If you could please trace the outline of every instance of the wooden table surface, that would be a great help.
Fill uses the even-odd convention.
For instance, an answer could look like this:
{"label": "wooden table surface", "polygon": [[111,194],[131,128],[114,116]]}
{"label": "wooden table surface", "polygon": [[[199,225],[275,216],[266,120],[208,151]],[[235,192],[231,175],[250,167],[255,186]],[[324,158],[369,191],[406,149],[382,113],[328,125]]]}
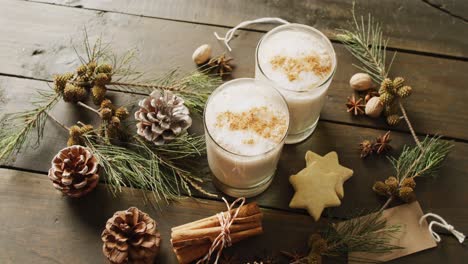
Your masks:
{"label": "wooden table surface", "polygon": [[[352,64],[356,62],[341,44],[333,40],[336,29],[345,26],[350,17],[351,1],[338,0],[320,1],[277,1],[243,0],[238,1],[188,0],[42,0],[28,1],[0,0],[0,86],[3,90],[2,113],[26,109],[35,90],[49,86],[53,74],[72,70],[78,65],[69,39],[80,39],[84,25],[92,38],[102,34],[104,39],[111,41],[114,50],[119,53],[135,46],[139,51],[141,68],[161,74],[175,67],[188,71],[195,68],[190,56],[194,49],[205,42],[211,44],[217,54],[224,51],[222,44],[213,38],[213,31],[223,34],[231,27],[242,21],[265,16],[280,17],[293,22],[308,24],[321,30],[332,40],[339,62],[319,124],[314,134],[302,143],[285,146],[273,184],[266,192],[250,200],[259,202],[265,213],[264,226],[265,234],[238,244],[226,250],[227,254],[236,254],[243,261],[253,261],[269,256],[278,257],[278,263],[288,263],[277,253],[281,250],[305,250],[308,235],[319,226],[304,211],[290,209],[288,205],[293,193],[287,177],[304,167],[304,154],[309,149],[321,154],[337,150],[341,162],[354,170],[354,176],[345,183],[345,197],[340,207],[326,210],[325,215],[332,220],[346,219],[356,209],[374,209],[383,203],[371,190],[374,181],[393,174],[392,167],[384,157],[360,159],[357,145],[362,139],[375,137],[392,129],[394,154],[398,155],[404,144],[414,144],[405,124],[390,128],[381,120],[353,117],[346,113],[344,103],[351,92],[348,81],[357,70]],[[394,76],[404,75],[415,92],[405,105],[419,136],[441,134],[456,145],[437,177],[419,180],[416,192],[423,211],[440,214],[460,231],[468,234],[468,73],[468,1],[416,0],[373,1],[359,0],[356,4],[358,14],[373,13],[383,24],[385,34],[390,37],[389,52],[399,52],[392,71]],[[212,215],[222,210],[224,205],[219,199],[208,199],[201,194],[158,209],[145,205],[141,193],[127,189],[116,199],[109,194],[104,184],[82,199],[69,199],[56,193],[46,175],[52,158],[66,143],[66,134],[52,122],[47,122],[45,138],[40,146],[25,148],[13,162],[0,169],[0,263],[105,263],[101,248],[100,234],[108,218],[116,211],[136,206],[147,212],[158,221],[163,239],[161,252],[156,263],[177,263],[169,242],[171,227]],[[254,77],[254,52],[258,40],[272,25],[256,25],[250,30],[239,30],[237,38],[231,42],[236,68],[232,77]],[[466,263],[468,252],[466,245],[461,245],[452,237],[444,235],[438,247],[396,260],[391,263]],[[52,113],[69,125],[78,120],[97,123],[96,118],[73,105],[60,102]],[[120,103],[138,100],[142,95],[113,92],[112,97]],[[204,188],[221,195],[212,185],[208,170]]]}

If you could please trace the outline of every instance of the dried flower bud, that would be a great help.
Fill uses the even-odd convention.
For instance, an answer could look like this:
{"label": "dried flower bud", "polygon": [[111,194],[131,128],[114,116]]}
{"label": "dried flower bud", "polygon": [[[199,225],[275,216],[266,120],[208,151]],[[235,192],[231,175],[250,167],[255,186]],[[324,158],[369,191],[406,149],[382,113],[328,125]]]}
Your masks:
{"label": "dried flower bud", "polygon": [[99,65],[96,69],[96,72],[99,73],[112,73],[113,67],[111,65],[107,64],[103,64]]}
{"label": "dried flower bud", "polygon": [[388,186],[390,193],[395,193],[397,191],[399,184],[398,180],[395,177],[391,176],[385,180],[385,184]]}
{"label": "dried flower bud", "polygon": [[102,110],[101,108],[100,115],[103,120],[111,120],[112,116],[112,110],[109,108],[103,108]]}
{"label": "dried flower bud", "polygon": [[93,101],[95,105],[100,105],[103,100],[105,99],[105,95],[107,90],[104,86],[98,85],[94,85],[91,90]]}
{"label": "dried flower bud", "polygon": [[95,70],[97,66],[97,63],[94,61],[92,61],[87,64],[87,68],[90,73],[93,73]]}
{"label": "dried flower bud", "polygon": [[78,75],[82,75],[86,74],[87,70],[87,66],[85,65],[80,65],[76,70],[76,71]]}
{"label": "dried flower bud", "polygon": [[81,130],[79,126],[75,125],[73,126],[71,126],[69,130],[69,136],[75,139],[79,139],[80,138],[82,134],[81,135]]}
{"label": "dried flower bud", "polygon": [[405,178],[402,182],[401,186],[404,187],[409,187],[413,189],[415,189],[416,185],[416,181],[415,183],[414,178],[410,177],[411,178]]}
{"label": "dried flower bud", "polygon": [[414,190],[410,187],[401,187],[398,193],[398,197],[405,202],[411,202],[415,200]]}
{"label": "dried flower bud", "polygon": [[112,116],[111,121],[110,119],[110,124],[115,127],[117,128],[120,127],[120,123],[121,123],[120,119],[116,116]]}
{"label": "dried flower bud", "polygon": [[83,101],[87,96],[87,92],[83,87],[79,87],[72,84],[68,83],[65,87],[64,91],[63,96],[64,101],[69,102],[75,103],[79,101]]}
{"label": "dried flower bud", "polygon": [[54,88],[57,93],[63,93],[64,90],[67,83],[67,82],[73,78],[73,73],[64,73],[66,74],[56,75],[54,77]]}
{"label": "dried flower bud", "polygon": [[383,182],[382,181],[379,181],[375,182],[372,188],[377,194],[382,196],[389,197],[390,195],[389,187]]}
{"label": "dried flower bud", "polygon": [[123,107],[118,107],[120,108],[117,108],[115,112],[115,116],[119,118],[120,120],[124,120],[125,119],[129,116],[129,112],[128,112],[127,108]]}
{"label": "dried flower bud", "polygon": [[113,109],[114,107],[114,106],[111,100],[109,99],[105,99],[101,102],[100,107],[103,108],[108,108]]}
{"label": "dried flower bud", "polygon": [[88,133],[94,130],[94,127],[91,125],[85,125],[81,127],[80,130],[81,135],[87,134]]}
{"label": "dried flower bud", "polygon": [[103,86],[109,83],[110,81],[110,80],[109,76],[105,73],[98,73],[94,79],[95,85],[99,86]]}

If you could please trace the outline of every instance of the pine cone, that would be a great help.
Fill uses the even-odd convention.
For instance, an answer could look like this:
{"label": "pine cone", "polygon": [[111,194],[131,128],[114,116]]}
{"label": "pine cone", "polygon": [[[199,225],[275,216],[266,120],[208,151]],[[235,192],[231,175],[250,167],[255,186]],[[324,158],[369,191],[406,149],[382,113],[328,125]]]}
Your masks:
{"label": "pine cone", "polygon": [[101,108],[105,108],[114,109],[114,106],[111,100],[109,99],[104,99],[101,103],[101,105],[100,103]]}
{"label": "pine cone", "polygon": [[98,73],[94,79],[95,85],[99,86],[103,86],[110,83],[111,79],[109,75],[105,73]]}
{"label": "pine cone", "polygon": [[97,160],[90,151],[90,150],[81,146],[75,145],[63,149],[52,159],[52,167],[49,171],[48,176],[50,180],[52,180],[54,187],[70,197],[80,197],[90,192],[97,186],[99,177],[98,172],[98,164]]}
{"label": "pine cone", "polygon": [[[385,93],[393,93],[395,92],[392,80],[388,78],[387,78],[382,81],[379,91],[380,94]],[[382,93],[380,93],[381,92],[382,90]]]}
{"label": "pine cone", "polygon": [[402,87],[398,90],[397,95],[401,98],[405,98],[411,95],[412,91],[412,88],[409,86],[404,86]]}
{"label": "pine cone", "polygon": [[414,192],[414,190],[410,187],[401,187],[398,193],[398,197],[405,202],[411,202],[415,200],[416,198]]}
{"label": "pine cone", "polygon": [[89,133],[94,130],[94,127],[91,125],[85,125],[81,127],[80,130],[81,135],[83,135]]}
{"label": "pine cone", "polygon": [[381,181],[376,181],[378,182],[375,182],[372,188],[377,194],[383,196],[388,197],[390,196],[390,192],[389,188],[385,183]]}
{"label": "pine cone", "polygon": [[109,108],[104,108],[100,110],[100,116],[103,120],[107,120],[110,121],[113,115],[113,111]]}
{"label": "pine cone", "polygon": [[74,84],[67,83],[69,84],[66,84],[63,94],[63,98],[65,102],[70,102],[75,103],[79,101],[83,101],[87,96],[87,92],[85,88],[73,85]]}
{"label": "pine cone", "polygon": [[115,112],[115,116],[119,118],[120,120],[124,120],[125,119],[129,116],[129,112],[128,112],[127,108],[123,107],[118,107],[120,108],[117,108]]}
{"label": "pine cone", "polygon": [[90,77],[93,74],[97,66],[97,63],[94,61],[92,61],[88,63],[87,66],[87,73]]}
{"label": "pine cone", "polygon": [[391,194],[395,193],[398,189],[399,183],[397,179],[395,177],[391,176],[385,180],[385,183],[388,187]]}
{"label": "pine cone", "polygon": [[382,94],[381,94],[379,98],[381,103],[385,106],[390,105],[393,101],[395,97],[393,94],[386,92]]}
{"label": "pine cone", "polygon": [[399,124],[400,120],[401,120],[399,115],[393,114],[395,115],[392,115],[388,116],[386,120],[388,125],[393,126],[395,126]]}
{"label": "pine cone", "polygon": [[192,123],[188,108],[184,104],[183,99],[175,95],[169,91],[164,91],[154,90],[150,96],[140,101],[139,104],[140,109],[135,112],[135,119],[138,121],[137,126],[137,133],[141,136],[157,145],[161,145],[173,139],[188,129]]}
{"label": "pine cone", "polygon": [[111,65],[107,64],[103,64],[99,65],[96,69],[96,73],[111,73],[113,69]]}
{"label": "pine cone", "polygon": [[412,177],[408,178],[405,178],[402,182],[402,187],[409,187],[413,189],[415,189],[416,185],[416,183]]}
{"label": "pine cone", "polygon": [[68,81],[73,78],[74,73],[67,73],[63,74],[54,76],[54,88],[56,93],[63,93],[63,92]]}
{"label": "pine cone", "polygon": [[155,221],[145,213],[134,207],[132,207],[125,211],[118,211],[107,221],[105,229],[101,236],[103,243],[103,252],[106,257],[112,264],[131,263],[140,263],[144,264],[154,263],[154,259],[159,252],[160,242],[160,234],[157,229],[157,225]]}
{"label": "pine cone", "polygon": [[107,90],[105,86],[101,85],[96,85],[91,88],[92,97],[93,101],[95,105],[100,105],[105,98],[106,92]]}
{"label": "pine cone", "polygon": [[393,114],[398,114],[398,105],[395,103],[391,103],[393,104],[390,104],[384,107],[384,115],[386,116],[395,115]]}
{"label": "pine cone", "polygon": [[85,65],[80,65],[76,70],[76,71],[78,75],[82,75],[86,74],[87,70],[87,66]]}
{"label": "pine cone", "polygon": [[398,90],[397,91],[402,87],[405,80],[403,79],[405,78],[400,77],[396,77],[393,81],[393,85],[394,89]]}

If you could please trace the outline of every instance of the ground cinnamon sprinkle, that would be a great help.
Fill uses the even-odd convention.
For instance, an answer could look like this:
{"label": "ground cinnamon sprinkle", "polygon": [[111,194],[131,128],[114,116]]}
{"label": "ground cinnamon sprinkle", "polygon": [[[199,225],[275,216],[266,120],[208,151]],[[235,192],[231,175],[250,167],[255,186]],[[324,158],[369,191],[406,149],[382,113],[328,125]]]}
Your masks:
{"label": "ground cinnamon sprinkle", "polygon": [[[266,139],[270,139],[276,142],[280,142],[287,130],[286,122],[286,118],[281,118],[273,114],[273,112],[266,107],[255,107],[243,112],[235,113],[229,111],[218,114],[216,126],[219,127],[228,126],[230,130],[242,130],[251,131]],[[245,144],[253,144],[256,142],[252,139],[242,141]]]}
{"label": "ground cinnamon sprinkle", "polygon": [[332,65],[329,59],[324,60],[315,54],[304,56],[303,57],[293,58],[285,56],[277,55],[270,61],[274,69],[280,68],[285,72],[288,77],[289,81],[293,81],[297,79],[301,72],[313,72],[317,75],[321,77],[325,76],[330,72]]}

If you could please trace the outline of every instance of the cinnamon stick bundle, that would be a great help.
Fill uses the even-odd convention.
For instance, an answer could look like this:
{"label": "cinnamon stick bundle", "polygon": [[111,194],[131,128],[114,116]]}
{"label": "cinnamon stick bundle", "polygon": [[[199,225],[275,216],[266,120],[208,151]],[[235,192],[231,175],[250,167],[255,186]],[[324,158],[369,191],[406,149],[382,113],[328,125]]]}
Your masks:
{"label": "cinnamon stick bundle", "polygon": [[[214,239],[219,235],[222,230],[218,217],[216,215],[172,228],[171,241],[174,251],[180,264],[187,264],[206,255],[212,245]],[[263,215],[257,203],[254,202],[249,204],[244,205],[239,208],[239,212],[229,229],[232,243],[238,242],[246,238],[263,233],[262,222]],[[223,212],[224,215],[230,214],[233,215],[238,208]]]}

